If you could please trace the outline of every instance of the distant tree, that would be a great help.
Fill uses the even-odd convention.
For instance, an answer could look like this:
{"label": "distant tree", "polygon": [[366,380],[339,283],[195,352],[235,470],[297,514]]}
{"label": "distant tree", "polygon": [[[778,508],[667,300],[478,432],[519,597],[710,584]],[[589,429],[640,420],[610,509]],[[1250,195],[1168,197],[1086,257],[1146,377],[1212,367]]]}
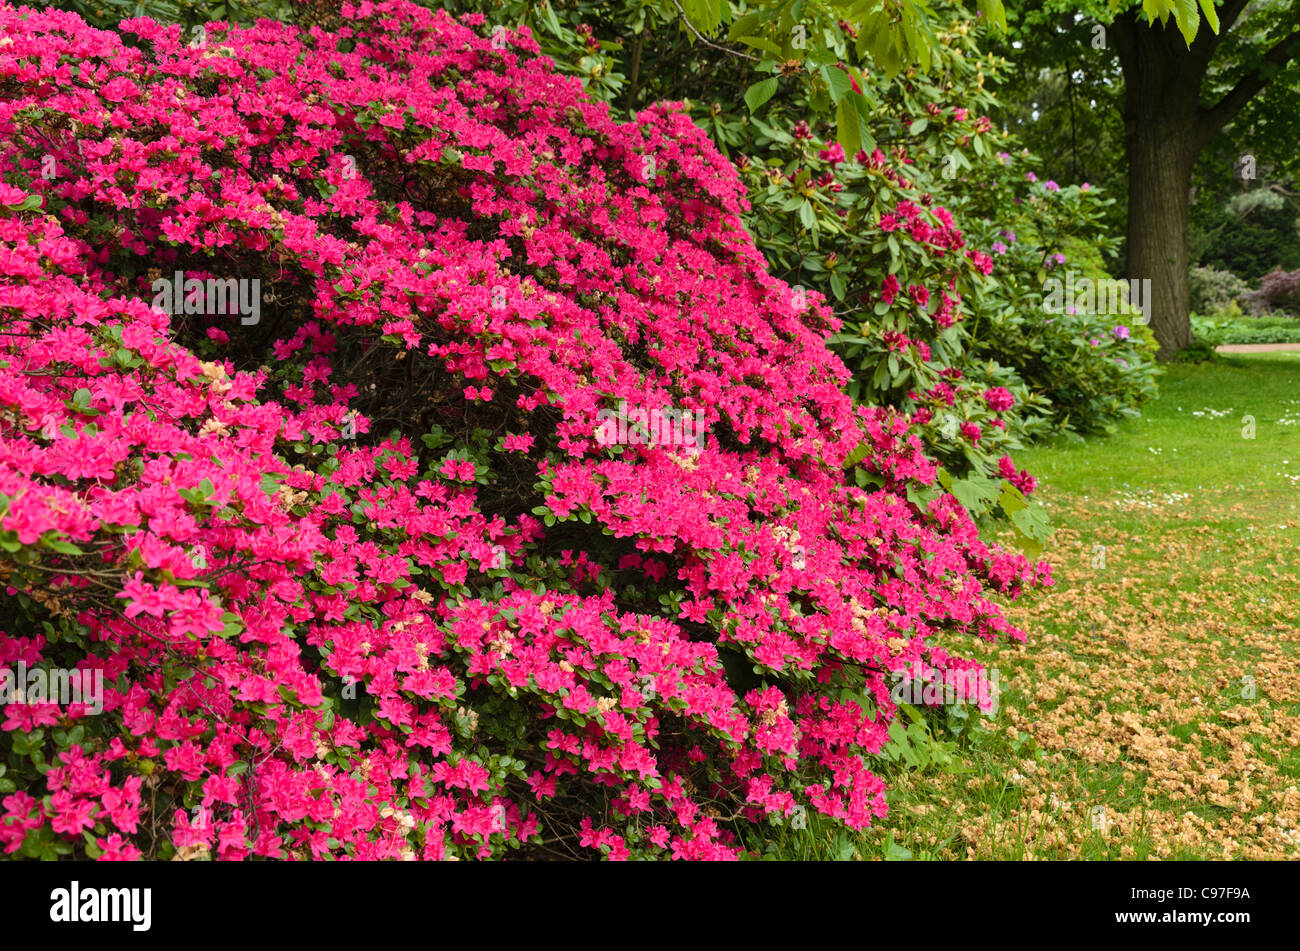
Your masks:
{"label": "distant tree", "polygon": [[[1098,139],[1077,152],[1105,159],[1113,119],[1081,118],[1080,90],[1103,111],[1113,106],[1122,121],[1123,154],[1127,183],[1127,272],[1130,277],[1152,279],[1152,326],[1166,358],[1191,343],[1188,279],[1191,191],[1198,158],[1214,142],[1212,153],[1231,153],[1232,162],[1217,172],[1224,177],[1258,175],[1262,162],[1271,161],[1281,177],[1294,167],[1300,105],[1297,62],[1300,58],[1300,10],[1288,0],[1199,0],[1207,29],[1187,16],[1148,19],[1153,3],[1130,0],[1048,0],[1036,12],[1013,20],[1011,38],[1026,50],[1021,86],[1033,81],[1024,76],[1025,69],[1041,70],[1046,62],[1066,71],[1076,84],[1072,135],[1077,144],[1081,125],[1099,130]],[[1058,162],[1063,123],[1059,96],[1054,101],[1053,128]],[[1091,55],[1102,50],[1114,50],[1115,61]],[[1190,1],[1181,6],[1196,12]]]}

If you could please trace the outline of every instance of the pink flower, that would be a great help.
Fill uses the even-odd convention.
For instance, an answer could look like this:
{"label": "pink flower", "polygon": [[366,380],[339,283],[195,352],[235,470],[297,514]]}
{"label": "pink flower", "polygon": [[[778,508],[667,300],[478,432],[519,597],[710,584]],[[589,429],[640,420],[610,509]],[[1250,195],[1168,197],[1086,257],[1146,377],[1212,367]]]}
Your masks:
{"label": "pink flower", "polygon": [[136,861],[142,858],[141,850],[123,838],[121,834],[115,832],[105,838],[97,838],[97,844],[101,851],[98,861]]}
{"label": "pink flower", "polygon": [[7,731],[18,730],[25,732],[31,732],[39,728],[54,725],[59,721],[62,712],[58,704],[26,702],[28,703],[10,703],[4,707],[5,719],[0,725],[0,729]]}
{"label": "pink flower", "polygon": [[52,831],[77,835],[94,824],[93,817],[96,807],[94,801],[87,799],[78,799],[65,790],[54,793],[51,798],[51,806],[55,812],[51,825]]}
{"label": "pink flower", "polygon": [[1015,403],[1014,395],[1004,387],[995,387],[984,391],[984,398],[991,409],[995,412],[1004,412],[1011,409]]}
{"label": "pink flower", "polygon": [[900,287],[898,280],[893,274],[888,274],[884,280],[881,293],[881,300],[887,304],[892,304]]}
{"label": "pink flower", "polygon": [[132,579],[126,583],[116,597],[130,600],[125,612],[127,617],[134,617],[142,613],[161,618],[172,604],[172,599],[151,584],[143,581],[143,573],[137,571]]}
{"label": "pink flower", "polygon": [[[37,605],[65,604],[85,635],[51,646],[37,629],[0,631],[0,665],[67,663],[103,672],[103,704],[8,704],[4,729],[83,729],[0,815],[0,850],[12,855],[34,828],[62,843],[94,843],[105,861],[136,859],[164,844],[225,860],[499,857],[542,834],[568,836],[614,861],[649,854],[709,861],[742,858],[743,825],[805,805],[852,831],[885,814],[885,786],[868,770],[897,715],[885,705],[871,717],[841,694],[845,683],[880,693],[879,673],[925,657],[946,664],[963,636],[1021,638],[998,604],[1052,578],[1047,568],[994,545],[950,495],[917,512],[907,491],[935,484],[943,418],[979,393],[953,366],[925,366],[905,408],[855,404],[843,389],[849,370],[826,342],[844,314],[815,292],[796,309],[747,229],[748,195],[740,176],[679,103],[655,103],[625,123],[545,58],[527,30],[497,49],[482,13],[460,18],[401,0],[381,0],[350,11],[346,57],[332,35],[223,24],[218,55],[176,47],[180,29],[129,18],[119,34],[91,30],[67,14],[0,7],[0,64],[10,113],[42,110],[49,128],[94,129],[73,142],[0,141],[7,168],[35,170],[51,147],[58,175],[32,186],[71,201],[60,215],[0,214],[0,417],[0,495],[9,500],[2,524],[42,567],[21,585]],[[933,326],[860,331],[909,364],[947,356],[931,334],[963,319],[962,289],[995,260],[967,245],[956,215],[913,187],[905,148],[873,149],[836,180],[843,149],[824,142],[812,179],[832,191],[863,175],[900,197],[878,221],[901,251],[896,275],[867,262],[847,309],[898,301],[935,311]],[[590,418],[610,405],[669,407],[670,433],[620,446],[593,447]],[[767,669],[764,688],[739,696],[719,659],[723,639]],[[542,828],[534,801],[605,788],[604,793]],[[114,272],[124,259],[155,262],[161,278]],[[387,180],[395,156],[414,178],[409,190]],[[30,201],[26,188],[0,186],[8,208]],[[935,103],[926,114],[968,122],[967,112]],[[1015,402],[991,389],[986,417]],[[1031,492],[1033,478],[1012,468],[1003,475]]]}
{"label": "pink flower", "polygon": [[128,99],[138,98],[140,94],[138,86],[130,79],[124,76],[115,76],[101,87],[100,94],[107,100],[111,102],[122,102]]}
{"label": "pink flower", "polygon": [[447,478],[458,481],[470,481],[474,479],[476,470],[473,463],[467,460],[459,460],[453,457],[448,457],[443,462],[439,470]]}
{"label": "pink flower", "polygon": [[819,158],[830,163],[833,166],[845,161],[846,157],[842,145],[838,142],[833,142],[828,148],[824,149],[819,152]]}

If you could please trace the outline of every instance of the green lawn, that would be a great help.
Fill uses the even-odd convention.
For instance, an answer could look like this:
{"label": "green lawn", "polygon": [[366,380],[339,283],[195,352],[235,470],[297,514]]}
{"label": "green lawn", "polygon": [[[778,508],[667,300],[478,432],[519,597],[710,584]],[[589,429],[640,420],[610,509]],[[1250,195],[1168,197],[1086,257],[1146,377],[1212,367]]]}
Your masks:
{"label": "green lawn", "polygon": [[[1162,379],[1160,398],[1110,439],[1043,446],[1016,459],[1042,480],[1039,492],[1058,529],[1046,552],[1058,584],[1009,608],[1009,617],[1030,634],[1026,645],[976,646],[974,654],[999,671],[1003,695],[997,716],[955,737],[937,728],[938,739],[956,741],[958,757],[971,770],[885,768],[892,812],[852,851],[864,858],[911,855],[917,858],[1279,858],[1300,856],[1300,608],[1300,353],[1237,356],[1208,365],[1170,367]],[[843,842],[827,840],[834,858],[844,853]]]}

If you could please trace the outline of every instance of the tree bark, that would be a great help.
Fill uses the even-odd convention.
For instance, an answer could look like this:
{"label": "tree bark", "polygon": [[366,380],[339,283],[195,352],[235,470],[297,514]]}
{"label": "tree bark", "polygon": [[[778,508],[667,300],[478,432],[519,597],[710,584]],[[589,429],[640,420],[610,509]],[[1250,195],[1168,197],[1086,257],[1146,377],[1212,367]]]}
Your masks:
{"label": "tree bark", "polygon": [[1200,144],[1197,138],[1200,87],[1208,60],[1199,49],[1188,50],[1177,29],[1146,25],[1132,14],[1115,19],[1114,28],[1116,45],[1125,79],[1124,128],[1129,174],[1129,199],[1127,222],[1127,280],[1151,281],[1149,299],[1142,301],[1159,345],[1158,358],[1164,360],[1191,343],[1188,243],[1189,195],[1193,167]]}
{"label": "tree bark", "polygon": [[1128,137],[1129,191],[1127,279],[1150,280],[1149,298],[1142,301],[1159,345],[1158,359],[1166,359],[1191,343],[1188,245],[1189,191],[1195,154],[1184,130],[1171,129],[1147,114],[1142,124]]}

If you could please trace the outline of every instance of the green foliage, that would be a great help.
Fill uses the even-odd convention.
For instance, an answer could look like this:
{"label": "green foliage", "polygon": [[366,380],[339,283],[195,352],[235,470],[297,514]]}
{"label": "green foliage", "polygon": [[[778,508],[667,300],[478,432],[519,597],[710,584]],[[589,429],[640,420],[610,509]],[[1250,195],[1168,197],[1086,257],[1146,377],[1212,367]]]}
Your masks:
{"label": "green foliage", "polygon": [[[908,722],[896,721],[889,726],[889,741],[882,749],[880,755],[889,761],[907,768],[922,770],[933,767],[949,772],[961,773],[966,771],[955,754],[957,746],[956,741],[943,739],[930,725],[922,712],[912,705],[903,703],[898,707]],[[969,714],[961,703],[945,708],[947,716],[954,711],[961,711],[956,714],[959,721],[969,718]]]}
{"label": "green foliage", "polygon": [[1300,318],[1282,315],[1255,317],[1218,315],[1204,316],[1193,314],[1192,319],[1193,332],[1198,341],[1203,341],[1212,346],[1232,344],[1300,343]]}
{"label": "green foliage", "polygon": [[[849,154],[868,144],[861,136],[870,121],[873,102],[867,78],[883,75],[888,81],[905,72],[933,73],[947,54],[943,33],[955,16],[969,26],[978,21],[1001,33],[1009,25],[1002,0],[978,0],[974,11],[958,0],[895,0],[889,3],[864,3],[859,0],[765,0],[749,3],[726,0],[651,0],[647,2],[581,3],[536,5],[516,0],[498,0],[494,3],[454,0],[441,6],[454,11],[483,11],[496,21],[528,26],[541,35],[544,49],[568,70],[582,74],[612,98],[627,86],[626,108],[635,106],[641,83],[657,85],[666,58],[690,74],[711,73],[721,88],[732,84],[712,68],[719,55],[730,58],[729,73],[746,76],[742,93],[733,99],[756,111],[776,93],[782,76],[811,98],[832,98],[836,138]],[[1143,0],[1143,14],[1150,20],[1167,21],[1171,16],[1185,36],[1195,36],[1201,17],[1187,0]],[[827,71],[841,66],[860,88],[855,91]],[[696,62],[681,62],[679,45],[684,34]],[[678,37],[646,47],[647,35],[657,39],[665,33]],[[593,31],[580,37],[575,32],[580,23]],[[625,40],[629,32],[635,38],[629,50]],[[642,61],[648,53],[660,67]]]}
{"label": "green foliage", "polygon": [[1229,270],[1219,270],[1203,267],[1192,267],[1189,276],[1189,286],[1193,313],[1227,315],[1231,309],[1235,309],[1235,315],[1240,316],[1241,312],[1239,302],[1250,289],[1248,285]]}
{"label": "green foliage", "polygon": [[1220,243],[1202,259],[1208,266],[1234,271],[1249,281],[1255,281],[1277,268],[1290,271],[1300,268],[1300,232],[1295,228],[1295,212],[1278,209],[1264,211],[1227,229]]}
{"label": "green foliage", "polygon": [[1219,345],[1212,340],[1200,339],[1198,331],[1198,337],[1187,347],[1181,350],[1172,358],[1174,362],[1181,364],[1199,364],[1213,362],[1219,358],[1215,348]]}
{"label": "green foliage", "polygon": [[[1051,403],[1054,426],[1069,434],[1114,433],[1117,421],[1139,415],[1138,407],[1155,396],[1158,370],[1154,360],[1157,344],[1148,326],[1137,323],[1117,323],[1117,317],[1084,312],[1044,317],[1042,311],[1026,315],[1006,310],[988,323],[979,343],[1003,353],[1023,377],[1046,394]],[[1125,341],[1114,336],[1116,326],[1126,327],[1132,336]]]}
{"label": "green foliage", "polygon": [[[1292,195],[1290,181],[1277,179],[1271,167],[1263,167],[1254,187],[1243,190],[1242,183],[1222,174],[1213,179],[1208,173],[1202,177],[1191,218],[1193,260],[1210,269],[1229,272],[1249,282],[1254,282],[1275,269],[1294,270],[1300,267],[1300,230],[1297,226],[1300,207]],[[1214,302],[1196,299],[1197,276],[1194,272],[1192,310],[1203,312],[1212,308]],[[1231,163],[1225,154],[1209,164],[1209,168],[1221,171]]]}
{"label": "green foliage", "polygon": [[1081,306],[1084,295],[1076,289],[1074,301],[1062,300],[1058,308],[1050,298],[1055,288],[1068,295],[1071,281],[1081,288],[1108,280],[1103,259],[1114,254],[1117,240],[1106,235],[1103,224],[1109,202],[1089,185],[1059,187],[1054,181],[1037,181],[1037,157],[1024,150],[1015,155],[1003,153],[969,185],[971,215],[977,215],[986,242],[1000,252],[996,284],[982,297],[970,349],[972,356],[999,360],[1013,369],[1034,391],[1048,398],[1052,427],[1075,435],[1112,431],[1120,419],[1138,414],[1136,407],[1155,395],[1154,339],[1135,307],[1126,305],[1113,314],[1097,294],[1091,306]]}
{"label": "green foliage", "polygon": [[[727,40],[750,48],[756,72],[799,76],[812,89],[825,82],[836,106],[836,138],[849,154],[863,147],[862,130],[869,120],[870,94],[865,92],[865,69],[891,80],[906,69],[929,75],[947,55],[941,27],[955,13],[969,25],[975,17],[960,2],[932,0],[897,0],[887,3],[852,0],[764,0],[744,5],[718,0],[659,0],[658,9],[663,16],[675,10],[700,39],[725,27]],[[1141,12],[1149,22],[1174,23],[1190,45],[1200,28],[1201,14],[1192,0],[1141,0]],[[978,17],[995,31],[1005,33],[1009,24],[1002,0],[977,0]],[[826,69],[842,63],[864,92],[852,93],[845,86],[837,91]],[[1212,30],[1220,29],[1212,0],[1198,0]],[[766,78],[760,90],[744,98],[764,101],[772,95]],[[1129,5],[1123,0],[1109,0],[1110,18]]]}

